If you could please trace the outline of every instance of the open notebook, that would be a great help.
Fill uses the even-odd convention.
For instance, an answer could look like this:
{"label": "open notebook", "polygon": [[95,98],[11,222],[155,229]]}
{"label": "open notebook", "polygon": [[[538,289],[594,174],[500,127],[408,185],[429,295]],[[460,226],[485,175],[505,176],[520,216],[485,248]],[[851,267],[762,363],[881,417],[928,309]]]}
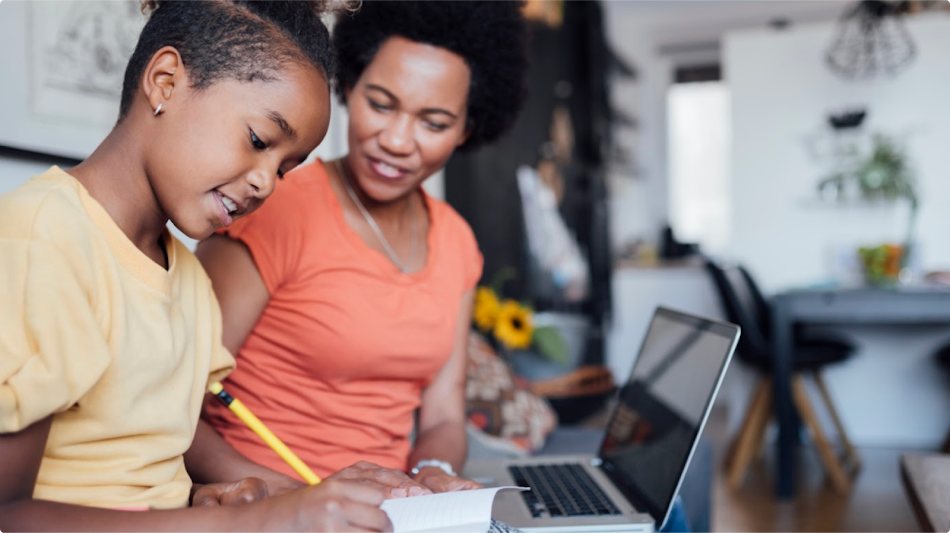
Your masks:
{"label": "open notebook", "polygon": [[488,531],[490,526],[493,502],[497,492],[508,489],[519,490],[529,490],[521,487],[508,486],[485,489],[441,493],[414,497],[393,499],[384,501],[381,507],[388,515],[393,525],[394,533],[422,532],[429,531],[452,532],[473,532],[484,533]]}

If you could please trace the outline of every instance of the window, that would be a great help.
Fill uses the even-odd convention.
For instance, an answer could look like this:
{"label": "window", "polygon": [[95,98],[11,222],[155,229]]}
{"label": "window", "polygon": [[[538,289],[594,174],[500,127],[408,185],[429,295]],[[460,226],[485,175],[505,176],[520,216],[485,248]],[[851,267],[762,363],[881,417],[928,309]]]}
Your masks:
{"label": "window", "polygon": [[704,81],[695,83],[677,83],[670,87],[667,100],[668,134],[667,140],[669,181],[670,222],[678,241],[699,243],[706,252],[720,251],[728,245],[730,237],[731,193],[731,143],[729,93],[727,85],[721,81]]}

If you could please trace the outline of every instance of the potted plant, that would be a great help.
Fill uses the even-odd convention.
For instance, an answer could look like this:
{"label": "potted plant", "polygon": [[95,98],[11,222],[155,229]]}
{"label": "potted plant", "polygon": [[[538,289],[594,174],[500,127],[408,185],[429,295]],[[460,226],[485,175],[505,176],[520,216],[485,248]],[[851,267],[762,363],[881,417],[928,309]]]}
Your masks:
{"label": "potted plant", "polygon": [[530,305],[500,296],[502,284],[514,276],[514,269],[503,269],[494,278],[490,286],[481,286],[477,288],[473,313],[473,321],[476,327],[505,354],[530,349],[552,362],[565,366],[570,363],[568,348],[557,328],[549,325],[535,326],[535,312]]}
{"label": "potted plant", "polygon": [[908,262],[913,243],[918,207],[918,196],[913,174],[904,151],[894,140],[882,134],[877,134],[872,137],[872,149],[870,155],[862,161],[853,174],[862,197],[869,201],[893,201],[904,200],[909,203],[910,209],[906,236],[902,245],[887,244],[875,247],[863,247],[858,250],[859,257],[864,268],[865,279],[869,284],[878,285],[895,283]]}

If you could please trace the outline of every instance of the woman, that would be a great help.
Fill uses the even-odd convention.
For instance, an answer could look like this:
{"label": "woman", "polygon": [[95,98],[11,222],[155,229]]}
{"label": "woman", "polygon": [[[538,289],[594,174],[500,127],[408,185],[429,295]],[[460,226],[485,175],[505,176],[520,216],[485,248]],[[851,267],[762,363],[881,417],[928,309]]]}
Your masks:
{"label": "woman", "polygon": [[[240,360],[227,385],[321,476],[361,459],[412,473],[415,480],[436,492],[479,487],[456,475],[465,460],[464,369],[474,287],[481,275],[482,259],[470,227],[446,204],[426,196],[420,185],[445,164],[455,150],[472,148],[497,138],[511,125],[524,98],[525,26],[516,2],[365,2],[357,15],[343,17],[333,33],[340,64],[336,87],[349,109],[349,153],[338,161],[317,161],[289,173],[268,204],[255,214],[199,245],[197,254],[211,277],[223,311],[225,344]],[[219,405],[207,404],[205,418],[240,452],[265,466],[294,475],[259,439]],[[409,439],[414,426],[417,436],[414,445]]]}

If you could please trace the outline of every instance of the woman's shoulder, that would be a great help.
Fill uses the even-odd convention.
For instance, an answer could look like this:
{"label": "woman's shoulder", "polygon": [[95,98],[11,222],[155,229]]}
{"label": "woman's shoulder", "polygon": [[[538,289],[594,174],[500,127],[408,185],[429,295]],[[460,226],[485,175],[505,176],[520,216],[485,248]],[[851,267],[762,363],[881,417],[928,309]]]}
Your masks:
{"label": "woman's shoulder", "polygon": [[440,231],[447,234],[451,237],[474,238],[473,232],[467,221],[449,204],[446,201],[435,198],[427,194],[427,204],[430,210],[431,223],[439,228]]}
{"label": "woman's shoulder", "polygon": [[427,195],[427,201],[430,211],[430,219],[439,237],[439,241],[447,245],[459,247],[462,252],[472,253],[478,251],[478,244],[472,228],[468,223],[451,205],[444,201]]}
{"label": "woman's shoulder", "polygon": [[[279,180],[272,195],[264,203],[261,210],[269,206],[307,205],[313,206],[315,199],[319,199],[324,197],[329,186],[327,173],[322,161],[317,159],[311,162],[301,165],[286,174],[283,179]],[[276,211],[271,206],[270,211]],[[308,212],[313,210],[304,210]]]}
{"label": "woman's shoulder", "polygon": [[234,222],[232,229],[247,225],[275,225],[287,229],[289,225],[304,223],[308,220],[324,216],[323,202],[328,188],[328,177],[321,161],[317,160],[300,166],[285,175],[284,179],[278,182],[273,193],[259,208],[244,219]]}

